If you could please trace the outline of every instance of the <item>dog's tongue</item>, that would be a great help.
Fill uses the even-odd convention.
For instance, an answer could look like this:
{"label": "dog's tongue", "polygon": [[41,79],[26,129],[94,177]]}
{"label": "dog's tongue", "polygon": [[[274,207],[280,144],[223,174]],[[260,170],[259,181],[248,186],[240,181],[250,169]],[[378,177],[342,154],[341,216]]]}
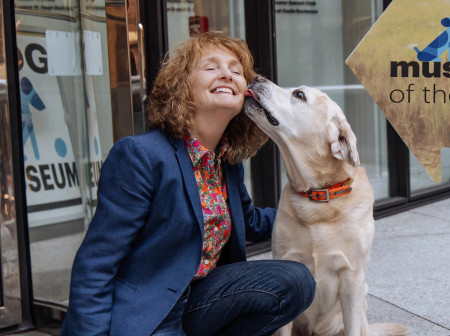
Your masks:
{"label": "dog's tongue", "polygon": [[258,100],[255,94],[251,89],[247,89],[245,95],[245,97],[252,97],[256,100],[258,101]]}

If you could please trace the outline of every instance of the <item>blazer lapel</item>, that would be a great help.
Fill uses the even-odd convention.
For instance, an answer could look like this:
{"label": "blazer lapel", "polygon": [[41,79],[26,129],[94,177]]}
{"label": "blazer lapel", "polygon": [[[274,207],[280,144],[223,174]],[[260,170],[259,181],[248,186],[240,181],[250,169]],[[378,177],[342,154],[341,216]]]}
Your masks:
{"label": "blazer lapel", "polygon": [[184,184],[186,188],[189,198],[190,202],[192,206],[198,222],[202,235],[203,236],[204,225],[203,214],[199,193],[196,180],[193,171],[192,163],[185,145],[183,139],[175,139],[171,138],[172,142],[177,150],[176,155],[180,168],[183,178]]}

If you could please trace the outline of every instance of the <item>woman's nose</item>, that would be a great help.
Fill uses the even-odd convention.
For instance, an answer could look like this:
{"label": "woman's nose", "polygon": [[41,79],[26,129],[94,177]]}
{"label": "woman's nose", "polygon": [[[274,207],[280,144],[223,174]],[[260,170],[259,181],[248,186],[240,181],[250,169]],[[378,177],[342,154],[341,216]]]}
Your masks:
{"label": "woman's nose", "polygon": [[223,68],[220,74],[221,78],[228,80],[230,80],[231,81],[233,77],[232,76],[232,72],[227,68]]}

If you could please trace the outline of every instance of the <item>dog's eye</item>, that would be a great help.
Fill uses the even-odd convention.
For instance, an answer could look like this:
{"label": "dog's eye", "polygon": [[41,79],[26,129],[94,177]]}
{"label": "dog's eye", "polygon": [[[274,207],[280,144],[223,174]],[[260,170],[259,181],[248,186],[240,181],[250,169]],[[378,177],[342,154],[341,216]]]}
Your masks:
{"label": "dog's eye", "polygon": [[294,94],[294,97],[303,101],[306,101],[306,96],[304,92],[299,90],[300,91],[294,91],[293,96]]}

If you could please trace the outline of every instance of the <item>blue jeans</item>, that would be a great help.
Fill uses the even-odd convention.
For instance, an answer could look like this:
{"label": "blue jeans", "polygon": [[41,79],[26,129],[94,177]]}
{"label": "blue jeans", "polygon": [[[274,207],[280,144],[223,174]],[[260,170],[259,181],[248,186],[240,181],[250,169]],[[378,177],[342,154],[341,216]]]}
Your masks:
{"label": "blue jeans", "polygon": [[152,335],[182,336],[186,335],[193,336],[241,336],[252,335],[256,336],[271,335],[277,330],[297,317],[312,303],[315,291],[315,282],[309,271],[304,265],[292,261],[270,260],[261,260],[236,263],[218,267],[205,278],[192,282],[186,291],[169,314],[162,322]]}

